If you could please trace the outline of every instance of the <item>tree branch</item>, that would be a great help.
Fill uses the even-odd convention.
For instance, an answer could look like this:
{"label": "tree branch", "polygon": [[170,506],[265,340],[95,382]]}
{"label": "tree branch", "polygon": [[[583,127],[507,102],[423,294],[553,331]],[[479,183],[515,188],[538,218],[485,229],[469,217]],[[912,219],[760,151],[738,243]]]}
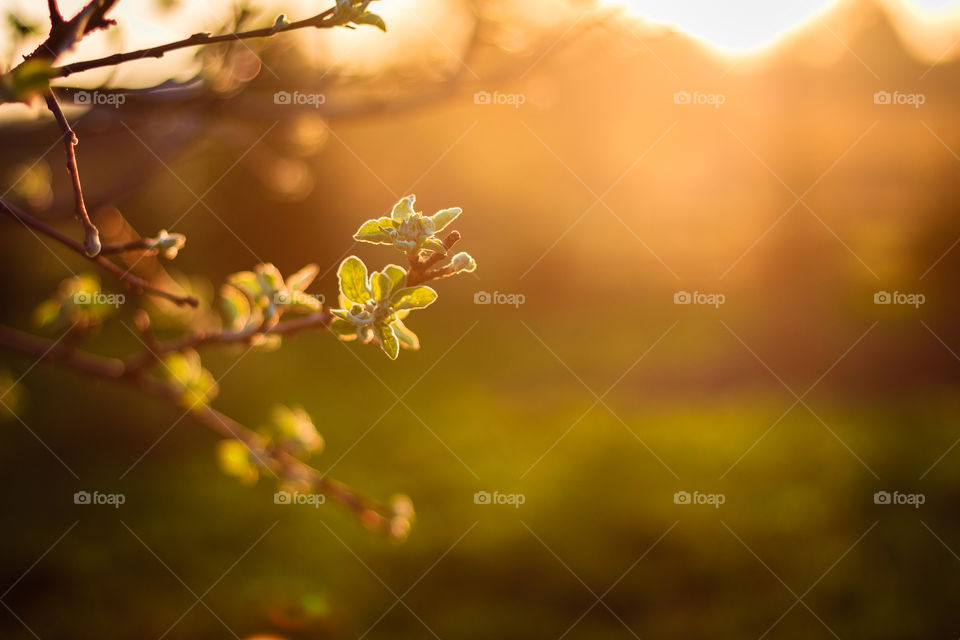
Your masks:
{"label": "tree branch", "polygon": [[209,33],[197,33],[178,41],[152,47],[64,65],[51,70],[52,77],[64,77],[87,70],[118,65],[126,62],[148,58],[160,58],[168,52],[185,48],[222,43],[236,42],[241,40],[270,37],[276,34],[305,28],[329,28],[349,22],[335,15],[335,9],[331,8],[312,17],[295,22],[276,25],[270,27],[213,36]]}
{"label": "tree branch", "polygon": [[135,291],[141,292],[166,299],[180,306],[187,305],[197,307],[199,302],[194,296],[181,296],[155,286],[115,264],[101,255],[91,256],[87,254],[83,245],[16,207],[0,196],[0,209],[24,225],[52,238],[93,262]]}
{"label": "tree branch", "polygon": [[[278,323],[276,315],[255,326],[239,331],[199,332],[161,344],[150,331],[148,316],[142,312],[137,317],[137,328],[145,338],[145,350],[124,360],[108,358],[76,349],[69,341],[54,342],[0,326],[0,347],[47,362],[56,362],[85,375],[125,383],[176,406],[183,407],[183,387],[149,372],[148,366],[170,352],[181,352],[208,344],[248,342],[268,334],[289,335],[314,327],[328,327],[334,317],[327,309],[302,318]],[[190,407],[191,417],[219,434],[242,441],[265,469],[269,469],[285,481],[305,483],[356,513],[367,527],[386,530],[393,536],[405,535],[410,515],[372,500],[316,470],[233,419],[208,406]],[[44,93],[47,106],[61,128],[75,197],[75,212],[84,228],[84,243],[79,243],[0,197],[0,209],[25,226],[51,238],[87,258],[131,288],[184,305],[199,306],[196,297],[178,295],[154,286],[103,256],[129,251],[153,249],[153,243],[143,238],[102,248],[97,228],[90,219],[84,199],[75,149],[77,139],[51,88]],[[164,45],[51,68],[48,78],[57,78],[92,69],[108,67],[148,57],[159,58],[168,52],[190,47],[261,38],[308,27],[321,28],[371,22],[383,28],[381,19],[364,13],[370,0],[352,0],[344,4],[338,0],[336,6],[312,17],[292,23],[280,19],[271,27],[218,35],[201,33]],[[90,0],[69,22],[63,19],[57,0],[47,0],[51,28],[45,41],[21,63],[37,58],[52,64],[91,31],[115,24],[105,16],[120,0]],[[411,276],[422,281],[444,276],[441,269],[429,270],[440,258],[410,258],[419,271]],[[451,247],[460,237],[455,231],[447,237]]]}
{"label": "tree branch", "polygon": [[61,363],[82,373],[106,379],[118,379],[124,376],[125,371],[123,361],[89,354],[59,343],[54,345],[48,340],[30,335],[10,328],[0,326],[0,348],[30,356],[40,361]]}
{"label": "tree branch", "polygon": [[51,28],[47,38],[31,53],[25,57],[24,63],[34,59],[40,59],[52,61],[56,60],[61,54],[70,49],[86,35],[95,30],[108,27],[115,24],[113,20],[106,19],[106,15],[119,0],[92,0],[69,21],[65,21],[60,13],[56,0],[48,0],[48,7],[51,17]]}
{"label": "tree branch", "polygon": [[57,0],[48,0],[48,7],[52,28],[56,28],[64,23],[63,15],[60,12]]}
{"label": "tree branch", "polygon": [[329,310],[325,309],[316,313],[291,320],[280,322],[269,327],[255,326],[239,331],[216,331],[196,332],[181,338],[156,344],[150,351],[145,351],[129,358],[125,362],[126,368],[131,371],[140,371],[150,365],[152,361],[170,353],[179,352],[215,344],[225,345],[245,343],[258,336],[274,335],[289,336],[313,328],[327,328],[334,317]]}
{"label": "tree branch", "polygon": [[[231,331],[217,330],[192,333],[183,337],[153,344],[149,349],[125,360],[125,365],[128,371],[141,371],[169,353],[186,351],[216,344],[223,345],[247,343],[257,337],[272,335],[289,336],[314,328],[328,328],[334,317],[329,309],[324,309],[316,313],[290,320],[269,324],[254,325],[239,331]],[[448,256],[435,253],[423,260],[411,258],[411,267],[407,277],[407,286],[415,286],[434,280],[443,278],[453,274],[452,269],[448,266],[438,269],[429,268]],[[461,234],[457,231],[451,231],[444,240],[444,246],[449,250],[460,240]]]}
{"label": "tree branch", "polygon": [[[304,482],[342,506],[354,512],[367,527],[398,535],[396,516],[389,506],[370,499],[351,487],[333,479],[288,453],[268,446],[258,434],[226,415],[208,406],[203,406],[190,411],[190,416],[198,423],[226,437],[241,440],[262,464],[285,480]],[[127,368],[123,361],[92,354],[6,327],[0,325],[0,348],[34,358],[39,362],[56,362],[85,375],[128,384],[143,392],[179,407],[180,390],[174,385]]]}
{"label": "tree branch", "polygon": [[[430,269],[433,265],[445,259],[447,255],[433,252],[429,257],[422,259],[418,254],[409,256],[410,266],[407,277],[407,286],[416,286],[432,280],[443,278],[453,273],[449,267],[438,269]],[[448,251],[460,241],[461,235],[459,231],[453,230],[443,240],[444,247]]]}
{"label": "tree branch", "polygon": [[[194,333],[164,342],[155,342],[142,352],[128,358],[124,362],[127,371],[142,371],[168,354],[214,345],[225,345],[249,343],[252,339],[270,335],[291,336],[305,330],[316,328],[328,328],[334,317],[329,309],[324,309],[316,313],[290,320],[278,322],[272,325],[267,323],[252,326],[239,331],[212,330]],[[416,286],[430,281],[444,278],[454,273],[450,265],[437,269],[429,268],[449,256],[435,253],[424,259],[411,257],[411,267],[407,276],[407,286]],[[452,231],[444,238],[444,246],[449,250],[460,241],[461,235],[458,231]]]}
{"label": "tree branch", "polygon": [[72,180],[75,199],[75,212],[84,229],[84,252],[89,257],[97,256],[101,250],[101,243],[99,237],[99,231],[90,219],[84,200],[76,155],[74,147],[78,144],[78,139],[68,122],[57,100],[52,92],[48,92],[45,97],[48,109],[52,112],[62,131],[67,157],[67,168]]}
{"label": "tree branch", "polygon": [[128,242],[106,245],[101,247],[100,255],[112,255],[135,251],[145,251],[154,249],[154,240],[151,238],[139,238]]}

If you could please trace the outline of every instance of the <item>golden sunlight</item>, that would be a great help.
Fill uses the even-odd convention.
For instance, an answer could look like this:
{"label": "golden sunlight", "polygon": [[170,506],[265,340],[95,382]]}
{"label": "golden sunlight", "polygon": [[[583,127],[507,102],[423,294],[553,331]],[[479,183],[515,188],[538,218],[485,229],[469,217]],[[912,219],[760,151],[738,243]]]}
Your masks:
{"label": "golden sunlight", "polygon": [[[776,43],[786,35],[807,23],[838,4],[837,0],[792,0],[788,2],[772,2],[768,0],[732,0],[722,3],[710,0],[616,0],[616,4],[626,5],[632,13],[655,22],[675,27],[725,53],[736,54],[749,53]],[[960,0],[888,0],[892,7],[934,21],[955,21],[960,10]]]}

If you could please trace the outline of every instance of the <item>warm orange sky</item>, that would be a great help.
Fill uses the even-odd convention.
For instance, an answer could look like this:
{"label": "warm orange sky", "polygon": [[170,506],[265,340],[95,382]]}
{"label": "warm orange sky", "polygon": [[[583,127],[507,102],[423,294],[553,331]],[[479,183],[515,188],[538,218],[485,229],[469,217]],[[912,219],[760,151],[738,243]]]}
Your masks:
{"label": "warm orange sky", "polygon": [[[619,4],[626,4],[631,12],[654,21],[673,25],[725,52],[747,52],[773,43],[781,36],[833,6],[837,0],[728,0],[724,2],[713,0],[613,0]],[[956,19],[960,6],[960,0],[903,0],[902,3],[890,3],[894,6],[902,4],[910,8],[913,15],[908,17],[918,20]]]}
{"label": "warm orange sky", "polygon": [[[802,25],[812,22],[843,0],[631,0],[599,0],[607,4],[625,6],[629,14],[677,27],[725,54],[750,54],[774,43]],[[463,35],[443,4],[426,0],[381,0],[375,9],[385,17],[391,31],[385,36],[372,29],[326,32],[320,38],[315,34],[300,34],[314,40],[306,50],[317,57],[334,50],[340,60],[380,59],[385,55],[395,59],[419,50],[436,48],[424,55],[446,56],[457,49]],[[158,12],[155,1],[121,2],[115,12],[123,28],[109,35],[101,34],[85,40],[71,58],[95,57],[118,49],[133,49],[178,39],[191,32],[213,28],[221,22],[230,1],[180,0],[172,11]],[[917,55],[930,61],[948,59],[960,38],[960,0],[880,0],[894,9],[901,30]],[[130,64],[114,72],[96,72],[82,81],[95,84],[102,80],[133,86],[155,83],[169,76],[173,67],[189,74],[191,52],[178,52],[167,57],[162,65],[155,62]],[[39,24],[46,21],[46,3],[35,0],[0,0],[0,13],[10,9]],[[263,7],[279,6],[294,19],[316,12],[317,0],[282,0],[258,3]],[[85,0],[59,0],[64,13],[72,13],[84,4]],[[550,5],[550,0],[531,0],[526,6]],[[4,50],[5,65],[18,57]],[[278,10],[265,9],[268,22]],[[410,42],[418,42],[424,46],[411,49]],[[539,15],[552,15],[552,11],[542,10]]]}
{"label": "warm orange sky", "polygon": [[[840,0],[728,0],[721,2],[714,0],[603,0],[611,4],[627,6],[631,13],[675,26],[725,51],[747,51],[770,44],[780,36],[832,6]],[[960,0],[884,0],[893,5],[903,4],[911,7],[919,18],[957,17],[960,12]],[[179,0],[175,14],[202,22],[220,13],[220,9],[231,3],[206,0]],[[41,19],[45,13],[45,3],[34,0],[0,0],[0,10],[12,10]],[[122,2],[116,13],[127,18],[159,17],[151,8],[154,2]],[[140,20],[136,26],[143,42],[175,34],[152,21]],[[413,0],[384,0],[378,4],[377,11],[387,14],[401,13],[418,4]],[[317,4],[309,0],[287,0],[276,4],[292,15],[311,11]],[[66,14],[82,6],[83,0],[59,0]],[[270,6],[271,2],[263,2],[260,6]]]}

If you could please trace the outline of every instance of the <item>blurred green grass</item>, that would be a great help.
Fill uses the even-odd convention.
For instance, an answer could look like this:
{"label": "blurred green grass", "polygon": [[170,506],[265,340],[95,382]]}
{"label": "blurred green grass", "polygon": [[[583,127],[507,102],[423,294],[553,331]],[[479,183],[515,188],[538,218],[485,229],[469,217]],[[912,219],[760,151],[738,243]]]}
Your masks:
{"label": "blurred green grass", "polygon": [[[75,482],[19,424],[4,426],[3,467],[23,489],[7,496],[5,575],[16,577],[75,519],[80,523],[10,593],[6,601],[42,637],[61,637],[80,627],[111,637],[160,636],[195,599],[177,577],[199,595],[216,583],[204,600],[239,635],[275,630],[282,611],[302,621],[302,628],[285,630],[291,638],[358,637],[411,586],[403,600],[439,637],[559,636],[614,583],[603,604],[593,607],[567,637],[615,638],[627,634],[617,617],[642,637],[687,637],[709,627],[720,637],[759,636],[795,601],[785,584],[799,595],[837,562],[804,600],[841,637],[934,637],[948,633],[958,623],[950,594],[958,584],[955,560],[919,520],[954,546],[958,471],[949,456],[920,482],[917,474],[951,444],[946,428],[960,417],[956,392],[866,401],[830,392],[829,379],[805,401],[881,477],[880,482],[803,406],[794,408],[726,476],[719,478],[794,401],[776,382],[713,395],[676,390],[670,397],[647,392],[638,381],[685,344],[668,336],[603,399],[557,442],[596,400],[577,377],[601,393],[615,380],[592,369],[589,350],[564,350],[561,364],[522,323],[516,310],[475,308],[462,300],[442,318],[423,317],[424,348],[389,366],[375,349],[341,345],[325,334],[300,336],[276,354],[246,354],[225,379],[219,407],[253,425],[266,414],[265,399],[303,403],[315,416],[328,445],[317,466],[379,498],[400,490],[413,496],[419,518],[405,545],[394,548],[328,503],[318,509],[273,505],[270,481],[248,489],[219,474],[213,458],[214,437],[183,419],[124,478],[117,480],[178,416],[175,412],[117,390],[44,370],[31,375],[31,389],[57,389],[58,403],[36,402],[24,418],[82,479]],[[366,637],[419,638],[430,632],[400,603]],[[770,638],[816,637],[829,632],[799,604],[771,631]],[[166,637],[221,637],[229,632],[199,604]],[[128,501],[120,508],[74,506],[76,487],[123,492]],[[874,506],[872,494],[879,489],[925,492],[921,514],[908,507]],[[727,502],[719,508],[673,504],[676,490],[724,493]],[[521,507],[473,504],[478,489],[526,495]],[[635,350],[624,347],[614,370],[626,369],[657,336],[652,330]],[[221,351],[209,360],[215,372],[224,370],[236,355]],[[26,631],[8,625],[9,637],[27,637]]]}

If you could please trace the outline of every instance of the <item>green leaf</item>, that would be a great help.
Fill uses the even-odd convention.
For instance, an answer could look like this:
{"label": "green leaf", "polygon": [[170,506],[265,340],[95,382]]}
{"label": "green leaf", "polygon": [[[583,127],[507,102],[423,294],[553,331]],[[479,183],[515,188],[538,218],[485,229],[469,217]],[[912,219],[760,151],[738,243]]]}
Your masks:
{"label": "green leaf", "polygon": [[418,309],[425,308],[434,302],[437,297],[436,291],[429,287],[425,286],[419,286],[417,287],[410,287],[401,289],[395,292],[392,299],[392,305],[396,311],[411,309]]}
{"label": "green leaf", "polygon": [[358,241],[376,244],[392,244],[392,240],[383,228],[396,228],[397,222],[391,218],[387,217],[369,220],[363,224],[353,237]]}
{"label": "green leaf", "polygon": [[258,334],[252,337],[250,341],[250,346],[260,352],[272,352],[278,350],[282,345],[282,335],[275,333],[271,333],[269,334]]}
{"label": "green leaf", "polygon": [[435,237],[431,237],[422,241],[421,248],[436,252],[442,255],[446,255],[447,251],[442,242]]}
{"label": "green leaf", "polygon": [[385,32],[388,30],[382,17],[376,14],[368,12],[367,12],[353,19],[353,22],[357,24],[367,24],[375,26]]}
{"label": "green leaf", "polygon": [[8,12],[6,17],[9,24],[19,36],[24,37],[35,34],[40,33],[40,27],[35,24],[26,22],[12,12]]}
{"label": "green leaf", "polygon": [[391,279],[387,274],[380,272],[375,272],[371,277],[371,286],[373,299],[379,301],[390,297],[392,286]]}
{"label": "green leaf", "polygon": [[300,291],[291,290],[289,291],[290,299],[290,306],[304,308],[316,311],[320,309],[322,305],[318,298]]}
{"label": "green leaf", "polygon": [[53,299],[50,299],[40,304],[34,311],[34,320],[38,327],[45,327],[54,324],[60,316],[61,308],[60,303]]}
{"label": "green leaf", "polygon": [[[357,339],[357,327],[348,321],[345,320],[340,317],[335,317],[331,323],[330,328],[341,340],[350,341]],[[334,315],[339,315],[338,310],[333,311]],[[347,312],[343,312],[345,316]]]}
{"label": "green leaf", "polygon": [[193,379],[200,364],[198,360],[199,356],[194,351],[189,351],[185,353],[174,352],[167,356],[165,362],[171,376],[182,385],[186,385]]}
{"label": "green leaf", "polygon": [[219,441],[217,448],[217,458],[220,469],[226,475],[240,479],[245,484],[254,484],[258,477],[258,471],[253,461],[251,452],[244,442],[233,439]]}
{"label": "green leaf", "polygon": [[286,284],[289,291],[304,291],[313,281],[319,272],[319,267],[315,264],[308,264],[298,271],[286,278]]}
{"label": "green leaf", "polygon": [[363,304],[370,299],[370,293],[367,288],[367,269],[363,262],[356,256],[350,256],[341,263],[338,273],[339,282],[341,291],[346,298],[351,301],[359,304]]}
{"label": "green leaf", "polygon": [[458,207],[454,207],[452,208],[444,209],[429,217],[434,225],[434,233],[438,233],[448,226],[451,223],[462,213],[462,209]]}
{"label": "green leaf", "polygon": [[60,326],[73,325],[79,328],[87,328],[99,325],[107,318],[115,313],[124,300],[123,294],[107,294],[102,291],[99,278],[93,274],[85,273],[63,280],[54,295],[38,307],[34,312],[34,319],[42,327],[51,324]]}
{"label": "green leaf", "polygon": [[318,453],[324,448],[324,440],[317,430],[309,414],[301,407],[289,407],[278,403],[271,411],[271,424],[268,431],[273,439],[285,445],[301,452],[310,453]]}
{"label": "green leaf", "polygon": [[258,266],[256,270],[261,284],[261,288],[263,293],[271,297],[274,292],[281,291],[285,288],[283,277],[277,268],[271,263],[265,263]]}
{"label": "green leaf", "polygon": [[23,390],[18,381],[14,380],[13,376],[8,372],[4,370],[0,370],[0,421],[16,417],[23,403]]}
{"label": "green leaf", "polygon": [[407,273],[403,268],[396,265],[390,264],[385,267],[383,271],[388,277],[391,283],[390,289],[391,293],[399,289],[405,282]]}
{"label": "green leaf", "polygon": [[392,211],[392,217],[394,221],[402,222],[408,219],[415,213],[414,211],[415,195],[409,195],[398,202],[394,207]]}
{"label": "green leaf", "polygon": [[398,357],[399,351],[399,341],[391,325],[376,325],[375,330],[382,350],[387,354],[390,359],[394,360]]}
{"label": "green leaf", "polygon": [[4,101],[16,101],[29,102],[36,96],[49,90],[51,79],[53,75],[50,61],[42,58],[34,58],[23,63],[7,74],[0,76],[0,98]]}
{"label": "green leaf", "polygon": [[225,316],[227,326],[236,331],[242,330],[248,326],[251,316],[252,310],[248,299],[240,290],[233,286],[229,285],[224,285],[221,289],[221,307]]}
{"label": "green leaf", "polygon": [[418,337],[404,325],[402,321],[398,320],[392,323],[391,325],[402,347],[413,350],[419,349],[420,345]]}
{"label": "green leaf", "polygon": [[243,271],[232,274],[227,277],[227,282],[243,291],[252,298],[258,297],[260,288],[256,274],[251,271]]}
{"label": "green leaf", "polygon": [[164,359],[171,381],[181,389],[181,403],[189,409],[193,409],[207,404],[218,394],[218,386],[211,373],[202,367],[199,354],[191,349],[181,353],[177,352],[171,353]]}

